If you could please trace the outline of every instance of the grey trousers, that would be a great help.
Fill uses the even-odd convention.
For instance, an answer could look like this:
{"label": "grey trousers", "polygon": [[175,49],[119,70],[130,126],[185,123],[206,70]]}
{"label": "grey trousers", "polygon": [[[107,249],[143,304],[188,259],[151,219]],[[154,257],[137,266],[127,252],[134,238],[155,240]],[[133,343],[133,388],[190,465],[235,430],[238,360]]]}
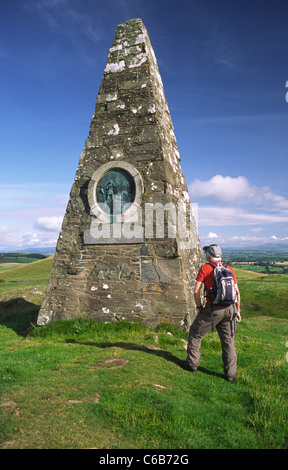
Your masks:
{"label": "grey trousers", "polygon": [[[222,357],[225,377],[228,379],[236,378],[237,370],[237,357],[234,344],[234,333],[233,324],[234,306],[232,305],[225,307],[217,305],[213,305],[213,320],[221,342],[222,350]],[[199,365],[201,350],[201,343],[204,335],[208,333],[212,329],[211,316],[211,309],[210,305],[206,305],[197,316],[190,328],[188,341],[187,354],[187,367],[193,371],[197,370]]]}

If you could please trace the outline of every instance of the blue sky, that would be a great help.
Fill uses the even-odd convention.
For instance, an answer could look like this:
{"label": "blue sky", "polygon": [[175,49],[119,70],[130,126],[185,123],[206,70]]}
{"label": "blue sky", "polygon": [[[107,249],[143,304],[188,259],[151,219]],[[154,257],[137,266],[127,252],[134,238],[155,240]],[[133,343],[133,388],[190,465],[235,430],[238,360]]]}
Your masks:
{"label": "blue sky", "polygon": [[267,244],[288,248],[288,195],[287,184],[288,150],[288,49],[288,2],[284,0],[177,0],[0,0],[0,153],[1,157],[0,188],[0,251],[49,246],[55,246],[80,156],[86,140],[109,49],[113,41],[117,25],[131,18],[140,17],[147,28],[160,70],[180,152],[182,169],[189,189],[191,202],[199,204],[199,236],[202,244],[219,242],[223,247],[261,247]]}

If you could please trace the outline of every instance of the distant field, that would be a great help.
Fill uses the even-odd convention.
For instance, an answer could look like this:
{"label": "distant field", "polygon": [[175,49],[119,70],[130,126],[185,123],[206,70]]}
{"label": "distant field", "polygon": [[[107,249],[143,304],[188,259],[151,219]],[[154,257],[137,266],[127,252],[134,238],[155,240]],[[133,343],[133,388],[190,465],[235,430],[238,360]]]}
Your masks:
{"label": "distant field", "polygon": [[32,303],[36,306],[40,307],[42,301],[45,293],[47,283],[50,276],[53,263],[53,256],[42,260],[38,260],[34,262],[26,264],[22,264],[15,267],[8,265],[8,269],[4,271],[0,271],[0,308],[1,306],[1,301],[6,302],[11,299],[23,299],[28,302]]}
{"label": "distant field", "polygon": [[240,270],[250,271],[259,273],[268,274],[266,273],[277,274],[281,274],[288,273],[286,262],[285,263],[279,264],[275,264],[264,266],[260,266],[252,264],[232,264],[233,268],[236,268]]}
{"label": "distant field", "polygon": [[33,254],[13,253],[0,253],[0,265],[4,264],[5,263],[19,263],[24,264],[33,262],[42,259],[44,259],[46,256],[39,254]]}
{"label": "distant field", "polygon": [[6,271],[9,269],[12,269],[20,266],[24,266],[23,265],[22,263],[9,262],[5,263],[7,262],[3,263],[0,263],[0,274],[1,276],[1,272]]}
{"label": "distant field", "polygon": [[265,273],[261,273],[251,270],[238,267],[235,267],[233,264],[233,269],[238,280],[245,279],[259,279],[264,277],[268,275]]}
{"label": "distant field", "polygon": [[38,260],[33,262],[10,269],[0,273],[0,279],[7,281],[21,281],[28,280],[49,279],[53,263],[54,256],[52,256],[42,260]]}
{"label": "distant field", "polygon": [[260,250],[224,250],[224,256],[226,261],[228,260],[235,263],[242,262],[277,263],[283,263],[288,261],[288,251],[282,250],[284,251]]}
{"label": "distant field", "polygon": [[237,264],[233,264],[233,268],[235,268],[239,270],[250,271],[260,273],[266,273],[265,267],[256,266],[248,264],[239,265]]}
{"label": "distant field", "polygon": [[30,263],[31,263],[40,259],[38,258],[23,256],[16,257],[4,256],[0,256],[0,263],[12,263],[14,262],[23,264]]}
{"label": "distant field", "polygon": [[288,319],[288,298],[287,294],[288,288],[288,275],[272,274],[271,275],[244,270],[235,268],[235,274],[237,278],[241,295],[241,308],[245,317],[266,316],[272,316],[275,318],[279,318]]}

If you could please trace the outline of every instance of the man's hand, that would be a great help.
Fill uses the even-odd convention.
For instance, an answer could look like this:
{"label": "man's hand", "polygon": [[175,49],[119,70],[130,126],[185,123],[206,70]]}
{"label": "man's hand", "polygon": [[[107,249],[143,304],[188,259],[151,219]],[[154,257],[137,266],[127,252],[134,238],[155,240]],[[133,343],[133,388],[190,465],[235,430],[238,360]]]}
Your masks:
{"label": "man's hand", "polygon": [[198,313],[202,310],[199,308],[198,307],[202,306],[200,291],[201,289],[201,282],[196,281],[196,283],[194,293],[194,297],[198,312]]}

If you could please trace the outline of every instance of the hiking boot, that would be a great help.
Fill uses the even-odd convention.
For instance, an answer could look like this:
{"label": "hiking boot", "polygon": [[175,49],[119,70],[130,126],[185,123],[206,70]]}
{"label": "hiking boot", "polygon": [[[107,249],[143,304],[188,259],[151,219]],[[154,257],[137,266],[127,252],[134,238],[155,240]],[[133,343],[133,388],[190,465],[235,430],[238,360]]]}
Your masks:
{"label": "hiking boot", "polygon": [[190,365],[186,362],[188,361],[184,361],[181,363],[181,367],[185,370],[191,372],[196,372],[197,370],[197,368],[189,366]]}
{"label": "hiking boot", "polygon": [[232,377],[234,376],[225,376],[225,379],[229,382],[233,382],[237,380],[237,377],[236,376]]}

